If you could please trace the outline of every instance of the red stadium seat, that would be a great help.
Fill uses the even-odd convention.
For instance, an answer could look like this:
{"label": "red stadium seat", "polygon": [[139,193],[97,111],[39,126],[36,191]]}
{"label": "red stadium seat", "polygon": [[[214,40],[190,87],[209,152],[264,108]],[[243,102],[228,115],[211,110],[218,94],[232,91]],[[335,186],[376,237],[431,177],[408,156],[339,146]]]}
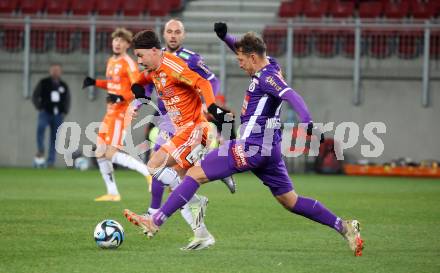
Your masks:
{"label": "red stadium seat", "polygon": [[42,12],[44,8],[44,0],[21,0],[20,9],[21,7],[21,12],[24,14],[35,14],[39,12]]}
{"label": "red stadium seat", "polygon": [[365,2],[360,2],[359,7],[359,17],[362,18],[376,18],[381,16],[383,11],[383,5],[382,1],[369,1]]}
{"label": "red stadium seat", "polygon": [[355,48],[355,32],[352,30],[341,30],[339,33],[340,44],[341,52],[344,56],[351,58],[355,57],[354,56]]}
{"label": "red stadium seat", "polygon": [[60,53],[71,53],[74,49],[74,41],[75,41],[74,37],[76,32],[76,28],[72,26],[57,26],[54,32],[55,36],[55,50]]}
{"label": "red stadium seat", "polygon": [[19,1],[17,0],[0,0],[0,13],[11,13],[16,11],[18,6],[19,6]]}
{"label": "red stadium seat", "polygon": [[316,54],[321,57],[334,57],[337,53],[337,44],[339,31],[335,29],[330,29],[326,28],[328,29],[317,29],[313,31],[314,33],[315,40],[314,41],[314,46]]}
{"label": "red stadium seat", "polygon": [[438,1],[434,0],[429,1],[415,0],[411,0],[410,3],[410,12],[412,16],[416,19],[428,19],[437,15],[439,10],[438,11],[439,4],[438,6]]}
{"label": "red stadium seat", "polygon": [[329,13],[332,17],[337,18],[353,17],[354,13],[355,3],[354,1],[344,1],[338,0],[332,2],[329,9]]}
{"label": "red stadium seat", "polygon": [[88,15],[96,10],[96,0],[72,0],[72,6],[71,4],[72,12],[75,15]]}
{"label": "red stadium seat", "polygon": [[365,30],[365,37],[367,40],[368,47],[367,50],[368,55],[375,58],[382,59],[390,56],[393,52],[393,45],[395,34],[394,30],[379,30],[376,29],[372,30]]}
{"label": "red stadium seat", "polygon": [[419,57],[419,56],[423,50],[423,43],[424,31],[397,31],[397,53],[400,58],[408,59],[413,58]]}
{"label": "red stadium seat", "polygon": [[96,41],[95,45],[98,52],[104,52],[111,53],[112,51],[112,38],[111,36],[115,28],[116,27],[109,27],[111,26],[107,27],[97,28],[96,33]]}
{"label": "red stadium seat", "polygon": [[80,48],[83,53],[88,53],[90,49],[90,28],[85,27],[81,27],[79,31],[80,37]]}
{"label": "red stadium seat", "polygon": [[409,0],[398,0],[400,1],[394,0],[390,0],[386,2],[384,6],[384,16],[388,18],[397,19],[401,19],[407,16],[409,11]]}
{"label": "red stadium seat", "polygon": [[278,14],[279,14],[280,17],[296,17],[301,15],[303,10],[304,4],[304,0],[293,0],[295,1],[283,2],[281,3]]}
{"label": "red stadium seat", "polygon": [[99,15],[109,16],[117,14],[118,12],[121,8],[122,4],[121,0],[114,0],[112,1],[97,1],[96,6],[96,13]]}
{"label": "red stadium seat", "polygon": [[433,31],[431,32],[430,41],[430,58],[432,59],[436,59],[436,60],[440,59],[440,31],[436,30],[438,31]]}
{"label": "red stadium seat", "polygon": [[311,52],[312,31],[310,29],[306,28],[301,28],[303,29],[294,29],[293,48],[293,53],[294,57],[303,57],[308,56]]}
{"label": "red stadium seat", "polygon": [[267,48],[268,55],[276,57],[281,55],[285,52],[286,46],[286,37],[287,31],[286,27],[270,26],[269,26],[264,29],[263,34],[263,40],[265,41]]}
{"label": "red stadium seat", "polygon": [[153,16],[164,16],[168,14],[170,10],[170,4],[168,1],[158,0],[150,0],[148,10],[150,15]]}
{"label": "red stadium seat", "polygon": [[170,9],[170,11],[178,11],[182,9],[183,8],[183,4],[182,0],[168,0]]}
{"label": "red stadium seat", "polygon": [[19,51],[23,49],[23,44],[24,38],[23,40],[24,32],[24,27],[23,25],[17,26],[19,25],[3,25],[2,28],[4,33],[3,37],[2,46],[3,49],[10,52],[15,52]]}
{"label": "red stadium seat", "polygon": [[31,52],[39,53],[43,53],[48,51],[49,47],[50,35],[50,27],[46,26],[32,26],[30,36],[30,44]]}
{"label": "red stadium seat", "polygon": [[60,0],[46,0],[46,10],[48,14],[61,14],[66,13],[70,10],[71,2],[70,0],[58,1]]}
{"label": "red stadium seat", "polygon": [[307,0],[304,5],[304,14],[306,17],[315,18],[326,16],[328,12],[329,8],[329,4],[330,4],[328,0]]}
{"label": "red stadium seat", "polygon": [[147,7],[147,2],[143,0],[125,0],[123,3],[122,7],[122,11],[125,16],[137,16],[142,15],[145,11]]}

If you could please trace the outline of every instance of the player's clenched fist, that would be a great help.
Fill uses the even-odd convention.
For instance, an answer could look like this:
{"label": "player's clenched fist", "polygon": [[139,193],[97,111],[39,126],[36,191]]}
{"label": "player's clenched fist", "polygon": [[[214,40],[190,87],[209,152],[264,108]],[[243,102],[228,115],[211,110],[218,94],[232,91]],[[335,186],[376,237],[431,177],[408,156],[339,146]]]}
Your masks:
{"label": "player's clenched fist", "polygon": [[227,27],[226,23],[222,22],[216,22],[214,25],[214,30],[219,38],[223,40],[225,37],[227,33]]}
{"label": "player's clenched fist", "polygon": [[96,82],[96,80],[88,76],[84,79],[82,88],[85,88],[89,86],[94,86]]}

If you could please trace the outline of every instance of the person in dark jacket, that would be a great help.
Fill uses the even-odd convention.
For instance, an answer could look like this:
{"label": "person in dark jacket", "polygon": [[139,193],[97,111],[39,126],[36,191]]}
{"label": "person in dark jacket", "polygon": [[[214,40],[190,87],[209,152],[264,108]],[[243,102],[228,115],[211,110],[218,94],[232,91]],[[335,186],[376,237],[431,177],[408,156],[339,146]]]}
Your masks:
{"label": "person in dark jacket", "polygon": [[38,116],[37,135],[37,143],[38,151],[34,163],[40,166],[46,165],[44,158],[44,140],[45,130],[47,126],[50,126],[50,136],[49,151],[47,161],[47,166],[52,167],[55,162],[55,148],[56,134],[58,127],[62,124],[64,117],[68,113],[70,106],[70,93],[67,84],[61,80],[62,68],[60,64],[52,64],[49,69],[50,76],[40,80],[33,93],[32,100],[35,107],[39,112]]}

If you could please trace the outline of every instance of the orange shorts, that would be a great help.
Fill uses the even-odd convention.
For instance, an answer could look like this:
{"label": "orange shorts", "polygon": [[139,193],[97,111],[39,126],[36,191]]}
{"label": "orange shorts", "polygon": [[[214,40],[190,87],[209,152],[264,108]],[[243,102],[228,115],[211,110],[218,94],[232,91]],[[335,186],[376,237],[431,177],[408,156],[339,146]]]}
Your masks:
{"label": "orange shorts", "polygon": [[206,148],[208,144],[208,136],[209,128],[208,123],[198,123],[200,124],[193,125],[179,131],[169,140],[164,144],[161,148],[175,159],[179,166],[184,169],[188,169],[196,163],[200,159]]}
{"label": "orange shorts", "polygon": [[114,112],[110,114],[106,113],[99,129],[98,135],[98,139],[97,144],[100,145],[104,144],[113,146],[119,148],[123,146],[125,135],[125,131],[126,127],[130,124],[131,120],[126,117],[126,111],[122,111],[118,112]]}

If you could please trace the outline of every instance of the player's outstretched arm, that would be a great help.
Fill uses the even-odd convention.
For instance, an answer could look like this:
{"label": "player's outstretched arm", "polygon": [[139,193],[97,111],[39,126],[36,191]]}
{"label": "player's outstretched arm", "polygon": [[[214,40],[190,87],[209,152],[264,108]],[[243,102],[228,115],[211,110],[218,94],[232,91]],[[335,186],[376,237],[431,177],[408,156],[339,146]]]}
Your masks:
{"label": "player's outstretched arm", "polygon": [[237,38],[227,33],[227,24],[223,22],[216,22],[214,25],[214,30],[219,38],[224,41],[229,48],[236,54],[236,51],[235,44],[237,40]]}

